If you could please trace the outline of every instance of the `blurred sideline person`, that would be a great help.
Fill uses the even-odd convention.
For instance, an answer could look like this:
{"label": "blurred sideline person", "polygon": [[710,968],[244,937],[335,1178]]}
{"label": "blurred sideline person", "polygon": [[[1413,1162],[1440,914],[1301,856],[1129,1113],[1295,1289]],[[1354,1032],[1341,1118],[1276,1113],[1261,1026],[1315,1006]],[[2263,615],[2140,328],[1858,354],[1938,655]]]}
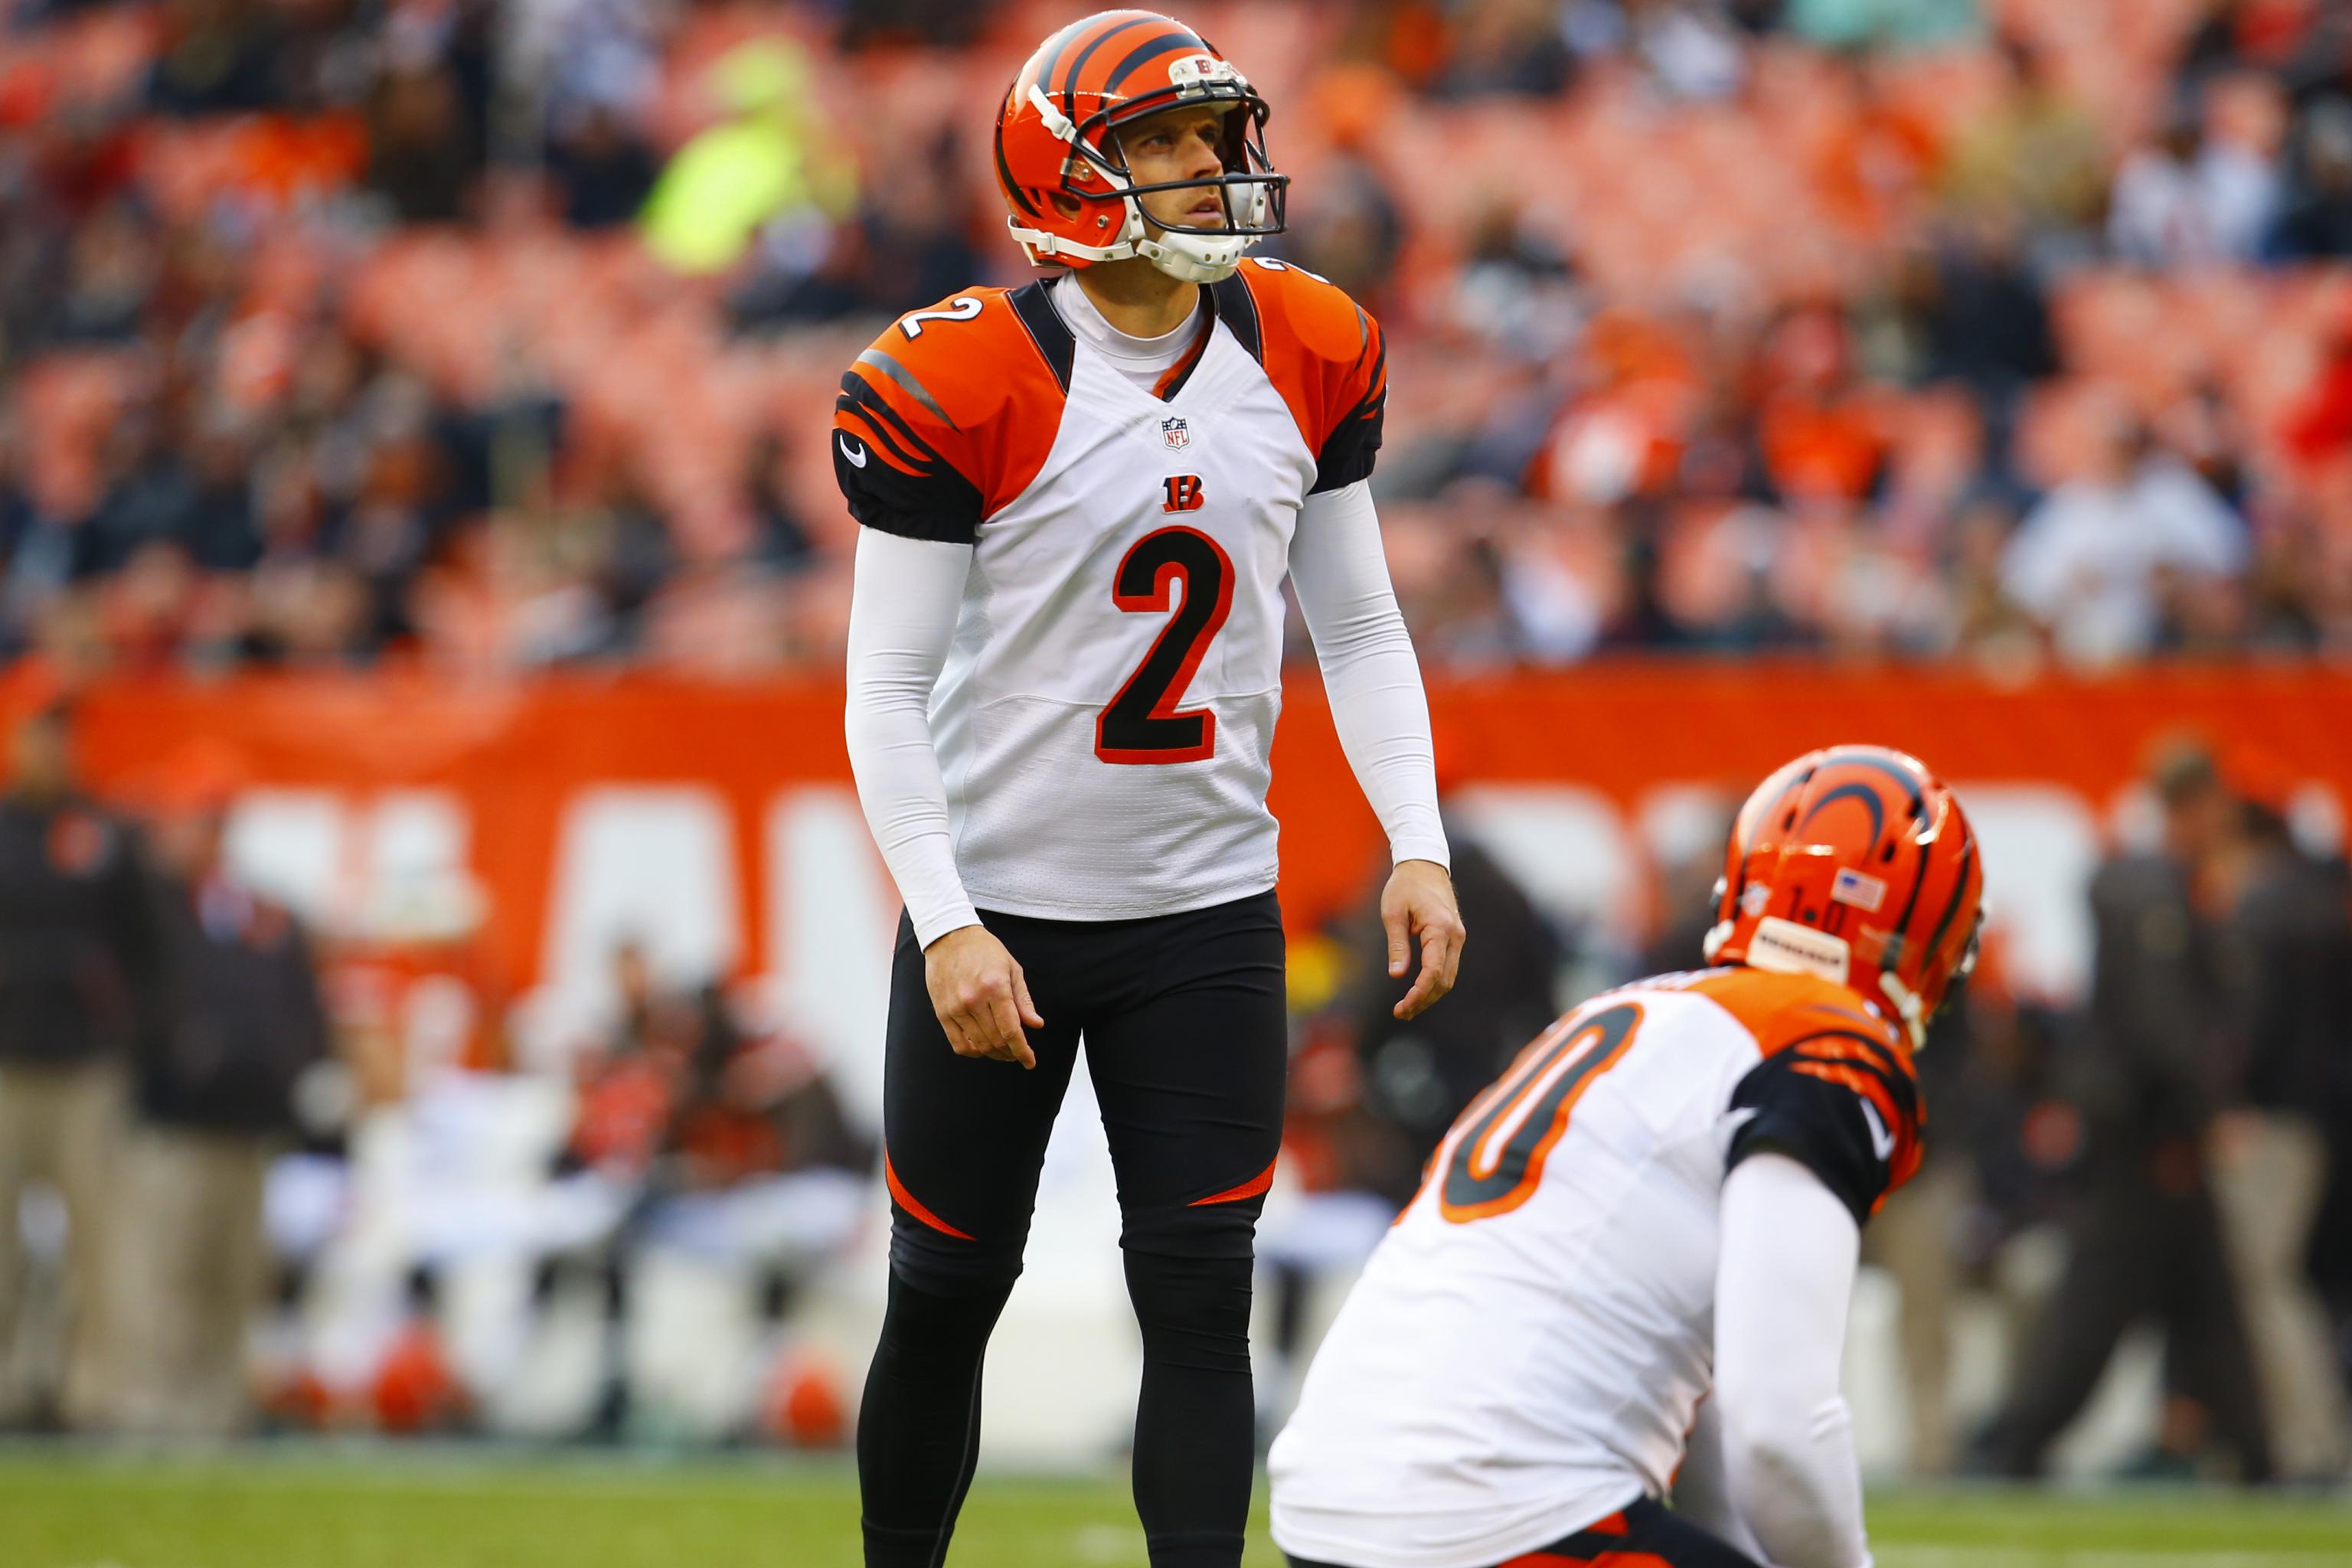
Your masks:
{"label": "blurred sideline person", "polygon": [[224,822],[239,778],[234,758],[201,743],[172,761],[152,801],[163,1004],[153,1026],[143,1032],[135,1061],[137,1118],[126,1160],[126,1232],[135,1247],[126,1274],[124,1426],[134,1432],[179,1437],[225,1438],[247,1427],[254,1413],[247,1364],[247,1335],[265,1300],[270,1271],[262,1210],[268,1165],[299,1131],[295,1097],[307,1073],[330,1057],[330,1034],[309,940],[289,912],[234,879],[221,858]]}
{"label": "blurred sideline person", "polygon": [[[126,826],[84,794],[78,784],[68,709],[53,702],[23,720],[15,729],[8,794],[0,803],[0,1425],[16,1425],[53,1413],[78,1428],[107,1425],[115,1402],[121,1294],[114,1224],[124,1110],[126,1054],[153,988],[155,933],[138,846]],[[68,1213],[67,1291],[69,1317],[59,1390],[48,1368],[16,1376],[26,1267],[18,1214],[26,1191],[37,1183],[54,1185]]]}
{"label": "blurred sideline person", "polygon": [[2006,1098],[1999,1084],[1987,1081],[1986,1053],[2009,1047],[2015,1038],[2016,1009],[1996,944],[1988,941],[1966,987],[1936,1020],[1919,1060],[1922,1097],[1936,1108],[1937,1131],[1916,1177],[1893,1194],[1864,1239],[1863,1260],[1885,1270],[1899,1289],[1898,1332],[1907,1406],[1907,1474],[1925,1478],[1949,1473],[1958,1459],[1958,1432],[1950,1397],[1958,1305],[1964,1287],[1970,1216],[1984,1199],[1979,1162]]}
{"label": "blurred sideline person", "polygon": [[1402,1207],[1418,1184],[1419,1175],[1459,1111],[1559,1009],[1555,990],[1570,954],[1559,935],[1494,856],[1448,821],[1454,887],[1465,924],[1480,931],[1480,944],[1464,952],[1451,1006],[1403,1020],[1393,1013],[1393,984],[1385,984],[1387,944],[1376,905],[1363,910],[1351,934],[1358,982],[1349,998],[1369,1110],[1406,1134],[1408,1160],[1381,1186],[1393,1207]]}
{"label": "blurred sideline person", "polygon": [[2239,1104],[2216,1119],[2213,1143],[2213,1180],[2238,1277],[2280,1471],[2290,1479],[2335,1479],[2344,1472],[2347,1435],[2345,1390],[2326,1318],[2308,1274],[2308,1248],[2331,1168],[2330,1125],[2352,1058],[2352,915],[2340,878],[2296,848],[2275,792],[2250,776],[2258,767],[2241,767],[2231,781],[2243,795],[2223,875],[2231,900],[2225,931],[2225,973],[2231,990]]}
{"label": "blurred sideline person", "polygon": [[1803,756],[1765,780],[1740,810],[1727,847],[1705,970],[1642,980],[1589,1001],[1540,1036],[1454,1125],[1412,1204],[1375,1255],[1310,1368],[1299,1409],[1270,1456],[1274,1537],[1297,1568],[1558,1568],[1559,1564],[1641,1563],[1654,1568],[1868,1568],[1861,1485],[1839,1380],[1862,1225],[1918,1169],[1923,1111],[1911,1058],[1976,951],[1983,869],[1974,836],[1953,794],[1914,758],[1875,747],[1843,746]]}
{"label": "blurred sideline person", "polygon": [[2163,1326],[2171,1391],[2152,1464],[2185,1468],[2214,1436],[2232,1452],[2241,1480],[2267,1480],[2273,1465],[2237,1291],[2208,1172],[2206,1148],[2224,1071],[2224,1001],[2213,929],[2198,904],[2199,886],[2233,831],[2237,805],[2206,752],[2182,745],[2158,758],[2153,779],[2164,813],[2164,846],[2158,853],[2121,855],[2102,866],[2090,889],[2096,938],[2090,1004],[2073,1047],[2070,1092],[2084,1122],[2088,1189],[2070,1226],[2067,1267],[2024,1343],[2007,1405],[1978,1440],[1971,1466],[2006,1478],[2039,1476],[2052,1444],[2082,1411],[2126,1329],[2149,1319]]}
{"label": "blurred sideline person", "polygon": [[1013,237],[1036,267],[1067,270],[1012,289],[978,287],[899,319],[861,353],[843,380],[832,439],[835,475],[859,528],[848,635],[845,739],[866,817],[904,901],[886,1035],[886,1183],[894,1203],[889,1300],[856,1431],[868,1568],[932,1568],[943,1559],[979,1449],[979,1383],[988,1339],[1019,1274],[1046,1142],[1083,1044],[1116,1170],[1125,1272],[1144,1349],[1131,1479],[1153,1568],[1235,1568],[1243,1551],[1255,1441],[1249,1331],[1255,1231],[1279,1156],[1289,1038],[1275,821],[1266,809],[1289,579],[1312,636],[1345,755],[1388,837],[1393,867],[1383,900],[1391,979],[1420,970],[1396,1007],[1412,1016],[1450,990],[1463,936],[1437,804],[1428,705],[1369,489],[1386,413],[1386,339],[1365,311],[1323,279],[1246,253],[1281,227],[1285,188],[1261,137],[1269,107],[1237,68],[1181,23],[1144,11],[1110,11],[1060,28],[1026,61],[997,110],[994,153]]}
{"label": "blurred sideline person", "polygon": [[[1907,1406],[1908,1473],[1920,1477],[1937,1477],[1951,1469],[1955,1459],[1955,1433],[1949,1398],[1955,1310],[1961,1288],[1960,1233],[1975,1191],[1967,1150],[1944,1148],[1941,1132],[1916,1177],[1889,1197],[1883,1215],[1864,1238],[1863,1259],[1885,1270],[1896,1285],[1899,1297],[1897,1326]],[[1937,1029],[1937,1049],[1920,1053],[1928,1061],[1947,1049],[1966,1049],[1951,1030]],[[1923,1098],[1934,1099],[1928,1087],[1938,1083],[1932,1072],[1922,1070]]]}

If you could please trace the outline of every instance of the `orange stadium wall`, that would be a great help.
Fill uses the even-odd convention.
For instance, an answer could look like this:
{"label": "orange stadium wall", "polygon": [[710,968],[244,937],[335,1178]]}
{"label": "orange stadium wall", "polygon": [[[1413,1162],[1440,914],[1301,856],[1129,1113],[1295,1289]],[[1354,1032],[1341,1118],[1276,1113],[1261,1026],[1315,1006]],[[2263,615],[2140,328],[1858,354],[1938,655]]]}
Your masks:
{"label": "orange stadium wall", "polygon": [[[406,675],[112,682],[92,689],[83,706],[82,753],[103,786],[135,793],[165,758],[200,738],[233,747],[256,787],[348,816],[386,795],[424,793],[455,813],[465,861],[488,897],[488,952],[513,985],[541,979],[562,869],[560,841],[591,792],[685,788],[717,805],[731,843],[736,969],[749,971],[772,949],[770,879],[787,874],[772,841],[772,814],[786,791],[847,784],[837,685],[812,679],[725,687],[639,676],[470,685]],[[1808,663],[1724,665],[1646,663],[1438,684],[1433,689],[1443,768],[1450,786],[1571,786],[1633,818],[1664,790],[1741,787],[1783,759],[1813,744],[1864,738],[1915,751],[1958,782],[2043,786],[2074,794],[2100,822],[2133,780],[2154,740],[2181,729],[2262,754],[2278,775],[2352,802],[2352,672],[2313,668],[2173,668],[2099,679],[2050,679],[2007,686],[1971,673],[1850,669]],[[1316,680],[1295,676],[1277,745],[1274,807],[1282,820],[1286,907],[1295,930],[1323,920],[1361,889],[1380,850],[1375,827],[1351,782]],[[359,853],[328,826],[308,840],[343,861]],[[345,883],[370,871],[356,862],[320,869]]]}

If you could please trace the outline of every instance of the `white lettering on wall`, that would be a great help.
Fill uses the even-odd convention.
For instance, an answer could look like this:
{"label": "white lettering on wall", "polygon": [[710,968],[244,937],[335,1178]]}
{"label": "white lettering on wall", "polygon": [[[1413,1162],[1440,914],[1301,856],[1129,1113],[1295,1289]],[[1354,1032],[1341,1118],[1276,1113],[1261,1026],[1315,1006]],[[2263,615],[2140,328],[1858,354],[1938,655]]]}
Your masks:
{"label": "white lettering on wall", "polygon": [[724,802],[715,792],[697,787],[598,787],[578,795],[564,814],[553,866],[541,971],[547,1010],[533,1031],[539,1051],[570,1049],[613,1004],[612,957],[621,943],[634,942],[645,950],[657,982],[687,986],[731,974],[741,947],[733,835]]}

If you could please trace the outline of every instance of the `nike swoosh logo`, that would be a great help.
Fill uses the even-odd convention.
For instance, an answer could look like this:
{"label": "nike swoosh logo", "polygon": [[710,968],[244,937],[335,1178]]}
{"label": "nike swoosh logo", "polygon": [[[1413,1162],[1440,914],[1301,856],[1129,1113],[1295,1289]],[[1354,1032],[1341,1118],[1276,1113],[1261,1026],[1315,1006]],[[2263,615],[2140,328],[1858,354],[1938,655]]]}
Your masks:
{"label": "nike swoosh logo", "polygon": [[856,468],[862,468],[867,465],[867,454],[861,448],[853,448],[847,441],[845,436],[837,437],[842,454]]}
{"label": "nike swoosh logo", "polygon": [[1895,1149],[1895,1139],[1888,1131],[1874,1104],[1866,1099],[1858,1101],[1868,1127],[1874,1149],[1878,1159],[1882,1161],[1890,1160]]}

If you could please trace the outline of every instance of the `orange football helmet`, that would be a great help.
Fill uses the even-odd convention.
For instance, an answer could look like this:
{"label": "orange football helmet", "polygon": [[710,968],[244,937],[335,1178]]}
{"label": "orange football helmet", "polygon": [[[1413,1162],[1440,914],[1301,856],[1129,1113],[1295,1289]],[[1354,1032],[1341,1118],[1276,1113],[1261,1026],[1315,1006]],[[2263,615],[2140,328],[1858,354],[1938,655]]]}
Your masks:
{"label": "orange football helmet", "polygon": [[[1023,67],[1001,110],[995,135],[995,162],[1013,236],[1034,263],[1079,267],[1139,256],[1187,282],[1214,282],[1231,275],[1259,239],[1283,232],[1287,177],[1273,170],[1262,138],[1269,107],[1237,68],[1191,29],[1168,16],[1138,10],[1116,10],[1075,22],[1048,37]],[[1227,103],[1223,174],[1206,178],[1137,186],[1117,140],[1119,126],[1171,108],[1198,102]],[[1223,227],[1160,224],[1157,236],[1147,228],[1139,195],[1181,188],[1216,190],[1225,213]],[[1076,215],[1063,213],[1054,197],[1076,198]]]}
{"label": "orange football helmet", "polygon": [[1914,757],[1885,747],[1843,746],[1808,753],[1774,773],[1748,798],[1736,818],[1717,893],[1717,921],[1706,942],[1707,961],[1822,975],[1849,986],[1903,1022],[1916,1049],[1952,982],[1973,968],[1981,914],[1982,864],[1973,832],[1953,792]]}

